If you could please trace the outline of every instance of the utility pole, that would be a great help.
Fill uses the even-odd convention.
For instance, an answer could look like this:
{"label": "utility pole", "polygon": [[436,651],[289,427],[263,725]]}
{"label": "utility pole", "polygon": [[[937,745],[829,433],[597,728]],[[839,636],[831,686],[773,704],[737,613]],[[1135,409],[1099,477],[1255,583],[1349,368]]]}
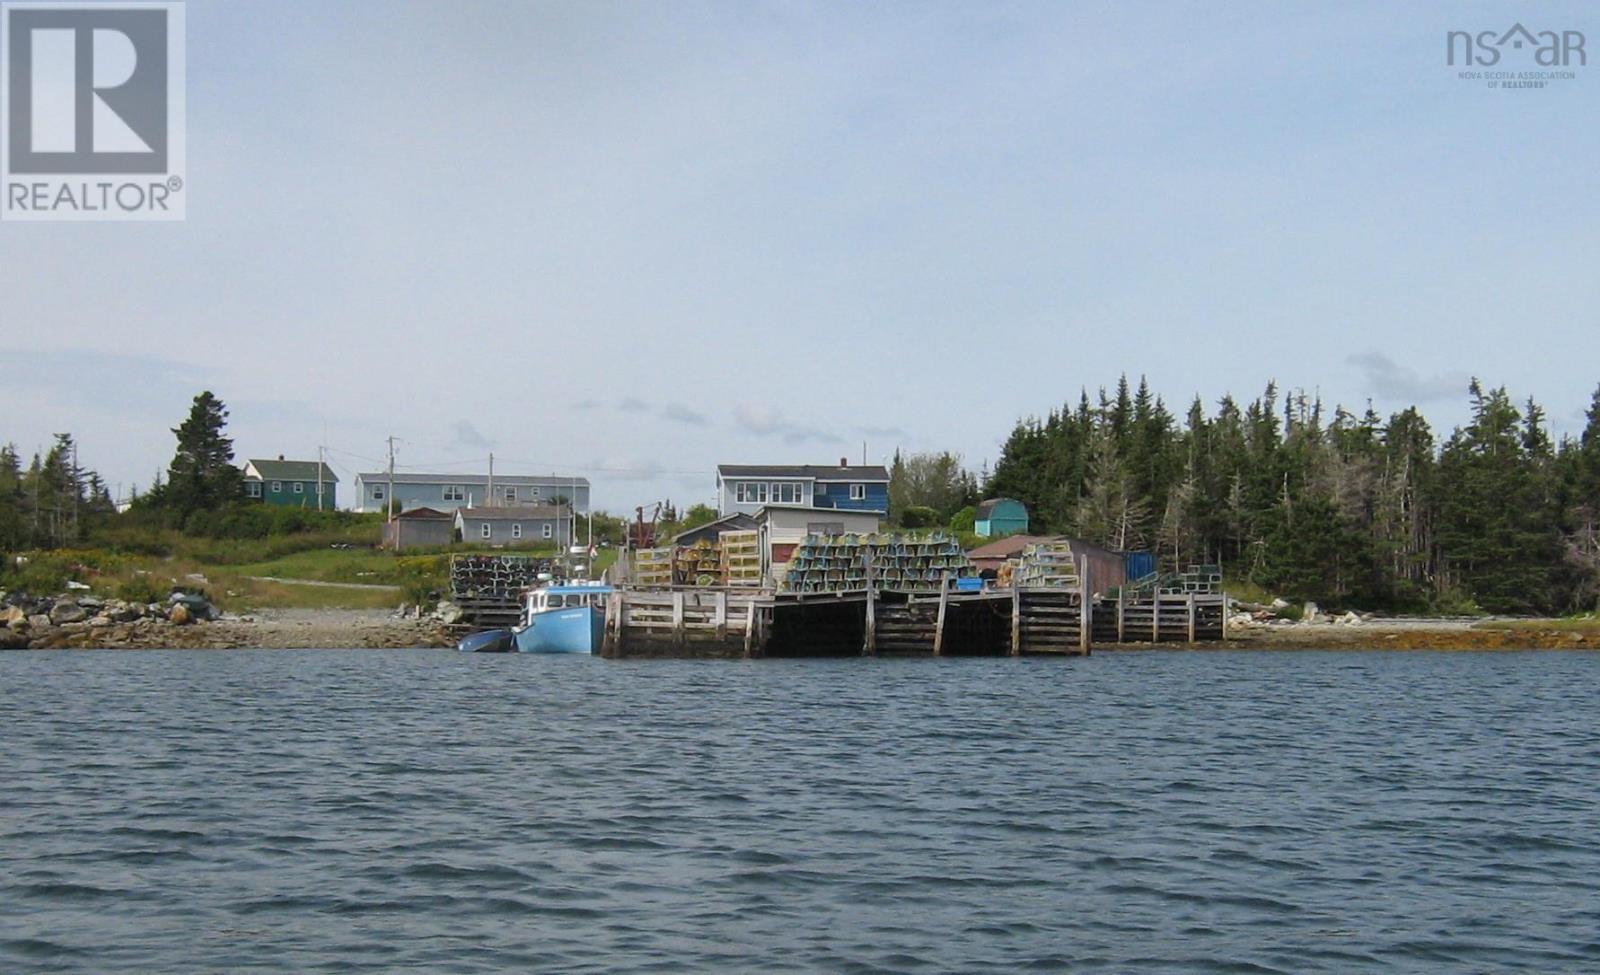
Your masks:
{"label": "utility pole", "polygon": [[385,501],[387,521],[392,522],[394,517],[394,511],[393,507],[394,497],[394,438],[391,434],[387,439],[388,449],[388,488]]}
{"label": "utility pole", "polygon": [[317,506],[319,511],[323,511],[324,484],[323,481],[324,451],[325,447],[319,444],[317,480]]}
{"label": "utility pole", "polygon": [[491,451],[488,458],[488,477],[487,488],[488,498],[486,506],[492,507],[496,505],[494,489],[494,456]]}

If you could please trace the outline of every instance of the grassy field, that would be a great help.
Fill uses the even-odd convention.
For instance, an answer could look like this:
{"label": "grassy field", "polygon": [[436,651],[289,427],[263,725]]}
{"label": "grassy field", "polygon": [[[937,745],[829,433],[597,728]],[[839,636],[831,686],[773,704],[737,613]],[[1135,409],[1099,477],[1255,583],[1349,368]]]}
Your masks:
{"label": "grassy field", "polygon": [[[223,609],[237,613],[272,608],[385,608],[422,601],[431,593],[446,593],[450,552],[400,554],[317,535],[279,537],[259,542],[226,543],[170,537],[162,539],[166,555],[96,548],[27,553],[21,566],[12,566],[0,580],[0,588],[42,592],[58,592],[68,579],[88,584],[97,596],[152,601],[162,600],[173,585],[202,591]],[[603,549],[595,560],[594,572],[603,572],[616,562],[616,549]],[[553,549],[517,553],[549,558],[556,554]]]}

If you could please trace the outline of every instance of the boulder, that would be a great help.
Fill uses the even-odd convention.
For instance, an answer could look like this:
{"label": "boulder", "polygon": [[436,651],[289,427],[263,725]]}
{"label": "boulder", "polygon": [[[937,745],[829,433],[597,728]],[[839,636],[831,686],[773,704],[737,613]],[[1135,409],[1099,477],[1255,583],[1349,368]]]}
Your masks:
{"label": "boulder", "polygon": [[190,611],[187,605],[182,603],[178,603],[172,606],[168,614],[169,621],[177,625],[183,625],[188,624],[194,621],[194,616]]}
{"label": "boulder", "polygon": [[88,626],[93,629],[98,629],[112,626],[114,622],[111,618],[102,615],[96,616],[88,620]]}
{"label": "boulder", "polygon": [[36,614],[29,617],[27,621],[30,630],[35,631],[46,631],[52,628],[51,618],[47,615],[41,614]]}
{"label": "boulder", "polygon": [[18,622],[26,622],[27,616],[26,612],[20,607],[16,606],[8,606],[0,611],[0,625],[15,627]]}
{"label": "boulder", "polygon": [[448,601],[440,601],[434,615],[446,625],[453,625],[461,623],[465,618],[465,611],[459,606]]}
{"label": "boulder", "polygon": [[51,622],[58,625],[80,622],[88,618],[88,612],[71,599],[63,599],[56,602],[50,611],[49,617]]}
{"label": "boulder", "polygon": [[105,604],[103,600],[93,596],[86,595],[79,597],[75,600],[79,606],[87,610],[95,610],[103,608]]}
{"label": "boulder", "polygon": [[9,628],[0,628],[0,650],[26,649],[30,641],[27,635],[17,630]]}

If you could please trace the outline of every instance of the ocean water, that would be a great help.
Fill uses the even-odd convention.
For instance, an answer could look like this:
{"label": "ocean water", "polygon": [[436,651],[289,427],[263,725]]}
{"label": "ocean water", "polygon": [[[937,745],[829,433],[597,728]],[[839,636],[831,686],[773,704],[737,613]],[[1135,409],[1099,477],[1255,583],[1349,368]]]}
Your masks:
{"label": "ocean water", "polygon": [[1600,972],[1600,656],[1574,653],[1104,653],[1088,659],[655,662],[387,651],[139,652],[0,653],[0,972],[166,973],[261,972]]}

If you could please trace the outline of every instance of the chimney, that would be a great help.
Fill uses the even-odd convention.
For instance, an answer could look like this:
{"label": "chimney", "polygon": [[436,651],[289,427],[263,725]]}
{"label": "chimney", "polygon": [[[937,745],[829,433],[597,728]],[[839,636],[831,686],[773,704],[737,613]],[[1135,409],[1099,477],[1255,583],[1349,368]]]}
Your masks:
{"label": "chimney", "polygon": [[839,467],[842,469],[848,467],[848,461],[847,457],[841,457],[839,463]]}

